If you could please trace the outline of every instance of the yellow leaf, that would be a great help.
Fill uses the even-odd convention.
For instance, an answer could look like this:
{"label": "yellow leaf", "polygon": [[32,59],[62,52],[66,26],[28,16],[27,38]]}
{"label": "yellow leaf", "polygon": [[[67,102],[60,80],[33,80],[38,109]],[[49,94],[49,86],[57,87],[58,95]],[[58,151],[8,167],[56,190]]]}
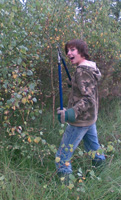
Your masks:
{"label": "yellow leaf", "polygon": [[13,74],[13,78],[16,79],[18,75],[17,74]]}
{"label": "yellow leaf", "polygon": [[92,152],[92,159],[96,158],[95,157],[95,152]]}
{"label": "yellow leaf", "polygon": [[14,106],[11,108],[14,110],[16,110],[16,107]]}
{"label": "yellow leaf", "polygon": [[55,162],[58,162],[56,163],[60,162],[60,157],[56,157]]}
{"label": "yellow leaf", "polygon": [[31,139],[32,138],[28,137],[28,142],[31,143]]}
{"label": "yellow leaf", "polygon": [[11,127],[11,131],[14,135],[15,128],[14,126],[12,129]]}
{"label": "yellow leaf", "polygon": [[60,178],[62,182],[63,181],[65,180],[65,177],[62,177]]}
{"label": "yellow leaf", "polygon": [[41,139],[40,137],[36,137],[34,140],[34,142],[38,144]]}
{"label": "yellow leaf", "polygon": [[22,102],[24,105],[27,101],[27,100],[26,97],[22,98]]}
{"label": "yellow leaf", "polygon": [[79,183],[82,183],[84,181],[81,179],[80,178]]}
{"label": "yellow leaf", "polygon": [[103,33],[101,33],[100,35],[102,38],[103,34]]}

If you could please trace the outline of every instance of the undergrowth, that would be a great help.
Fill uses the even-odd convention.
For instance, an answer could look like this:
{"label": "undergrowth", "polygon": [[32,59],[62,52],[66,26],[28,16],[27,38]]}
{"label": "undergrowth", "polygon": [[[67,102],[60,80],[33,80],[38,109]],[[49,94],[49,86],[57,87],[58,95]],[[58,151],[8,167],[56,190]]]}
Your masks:
{"label": "undergrowth", "polygon": [[96,168],[92,166],[90,157],[84,150],[82,141],[76,150],[72,159],[73,173],[70,177],[70,184],[68,187],[63,184],[63,181],[57,175],[55,167],[55,154],[58,147],[66,125],[62,126],[58,122],[56,118],[55,125],[53,128],[52,117],[52,113],[43,114],[43,117],[40,124],[39,118],[34,122],[30,124],[30,134],[26,137],[21,130],[13,135],[9,135],[4,129],[1,131],[0,150],[0,200],[53,200],[51,199],[60,200],[102,200],[100,199],[109,200],[121,200],[121,161],[120,157],[121,151],[120,144],[121,146],[121,103],[120,99],[116,99],[109,102],[108,100],[102,101],[97,122],[97,129],[100,143],[106,156],[106,164],[100,168]]}

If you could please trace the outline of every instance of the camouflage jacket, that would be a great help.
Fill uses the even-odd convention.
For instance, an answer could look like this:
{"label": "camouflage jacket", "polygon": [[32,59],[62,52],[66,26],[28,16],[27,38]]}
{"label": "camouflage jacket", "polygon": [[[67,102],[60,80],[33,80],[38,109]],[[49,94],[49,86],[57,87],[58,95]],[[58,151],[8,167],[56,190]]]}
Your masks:
{"label": "camouflage jacket", "polygon": [[98,109],[98,81],[100,80],[101,76],[101,74],[99,70],[96,66],[96,63],[95,63],[91,61],[86,61],[86,62],[77,67],[74,75],[71,82],[72,83],[72,87],[68,103],[68,109],[71,108],[73,108],[75,113],[75,122],[69,124],[80,127],[83,126],[89,126],[94,123],[95,123],[97,119]]}

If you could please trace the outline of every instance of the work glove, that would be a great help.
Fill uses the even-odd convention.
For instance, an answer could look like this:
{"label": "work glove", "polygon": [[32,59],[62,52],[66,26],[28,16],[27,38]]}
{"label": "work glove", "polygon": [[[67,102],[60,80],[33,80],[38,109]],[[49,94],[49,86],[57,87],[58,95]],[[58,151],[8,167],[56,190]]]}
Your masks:
{"label": "work glove", "polygon": [[63,124],[68,121],[69,122],[75,122],[75,113],[73,108],[67,109],[63,108],[63,110],[60,110],[60,108],[57,109],[58,118],[59,122]]}
{"label": "work glove", "polygon": [[60,123],[64,124],[66,120],[67,116],[66,118],[67,113],[66,115],[66,109],[64,107],[63,110],[60,110],[60,108],[57,108],[58,119]]}

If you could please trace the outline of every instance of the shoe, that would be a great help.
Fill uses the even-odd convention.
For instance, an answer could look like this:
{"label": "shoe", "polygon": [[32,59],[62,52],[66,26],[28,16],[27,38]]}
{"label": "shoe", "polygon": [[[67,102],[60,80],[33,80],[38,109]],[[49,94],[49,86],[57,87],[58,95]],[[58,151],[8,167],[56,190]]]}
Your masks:
{"label": "shoe", "polygon": [[106,160],[98,159],[94,159],[96,160],[92,160],[92,166],[97,167],[105,166]]}

